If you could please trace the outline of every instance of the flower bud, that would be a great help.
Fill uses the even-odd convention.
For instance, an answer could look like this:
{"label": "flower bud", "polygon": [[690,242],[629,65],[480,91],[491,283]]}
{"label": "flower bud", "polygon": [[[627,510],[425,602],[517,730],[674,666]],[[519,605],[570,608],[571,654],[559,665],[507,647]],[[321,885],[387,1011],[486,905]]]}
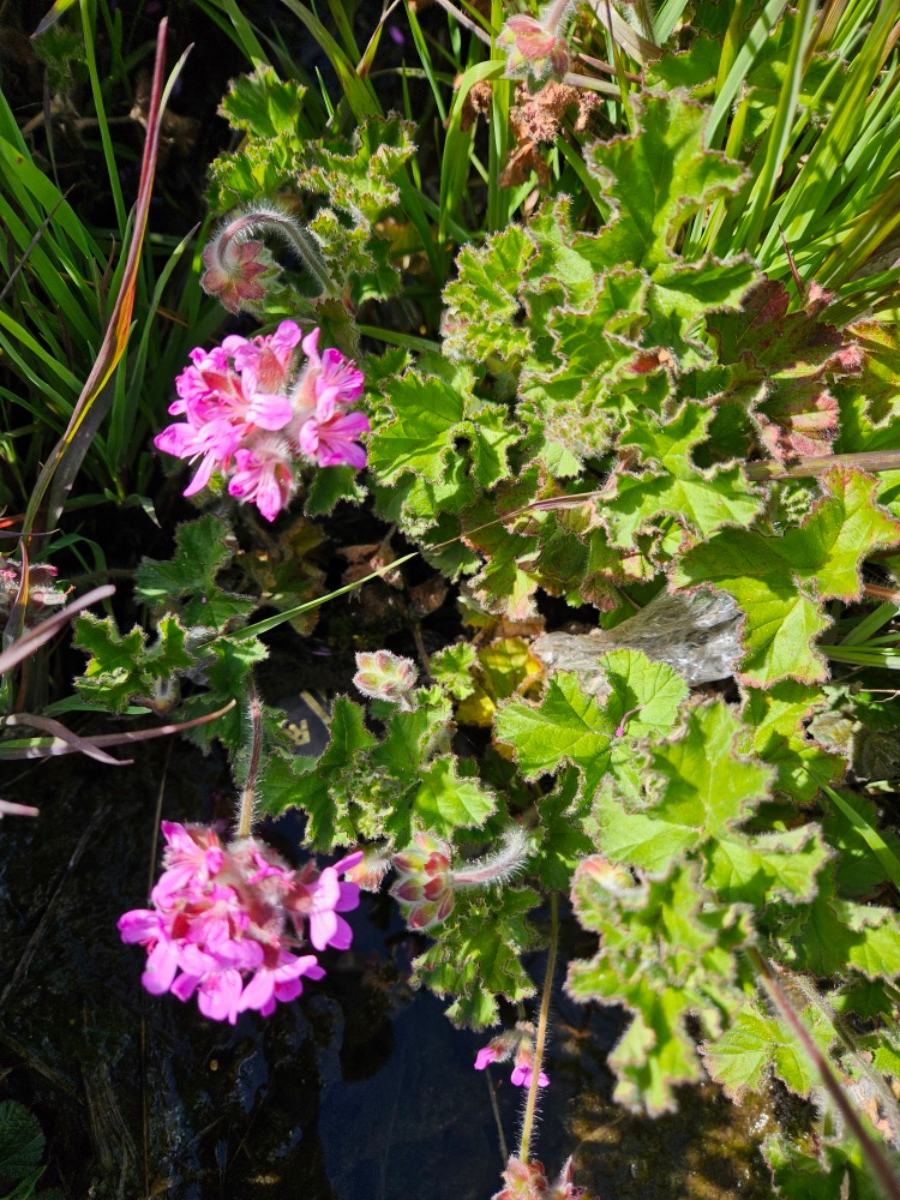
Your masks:
{"label": "flower bud", "polygon": [[200,280],[200,285],[207,294],[216,296],[229,313],[234,313],[250,308],[265,297],[264,282],[277,271],[276,264],[263,242],[255,240],[240,241],[237,236],[227,237],[227,227],[204,248],[202,256],[206,269]]}
{"label": "flower bud", "polygon": [[525,79],[538,84],[550,77],[562,79],[569,69],[570,55],[567,41],[535,18],[524,14],[516,14],[508,19],[497,38],[497,46],[506,51],[507,59],[505,74],[508,78]]}
{"label": "flower bud", "polygon": [[361,652],[356,654],[357,673],[353,676],[353,683],[364,696],[397,704],[405,710],[411,711],[412,705],[408,697],[417,680],[418,672],[412,660],[394,654],[386,650],[379,650],[374,652]]}
{"label": "flower bud", "polygon": [[393,863],[398,879],[391,890],[391,895],[401,903],[407,923],[411,929],[423,930],[443,922],[453,909],[455,902],[450,866],[451,849],[449,844],[426,832],[416,832],[413,846],[394,856]]}

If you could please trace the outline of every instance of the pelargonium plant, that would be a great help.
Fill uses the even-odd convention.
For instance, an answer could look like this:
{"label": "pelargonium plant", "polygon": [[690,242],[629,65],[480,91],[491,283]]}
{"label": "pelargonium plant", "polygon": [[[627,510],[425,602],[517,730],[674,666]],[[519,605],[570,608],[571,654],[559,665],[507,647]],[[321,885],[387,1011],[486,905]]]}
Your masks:
{"label": "pelargonium plant", "polygon": [[[200,464],[184,494],[191,497],[208,485],[216,471],[228,480],[228,493],[242,501],[254,503],[267,520],[272,521],[293,497],[299,487],[298,468],[305,462],[324,467],[348,464],[358,470],[366,465],[366,452],[358,439],[370,429],[367,416],[351,409],[362,393],[363,374],[334,348],[318,353],[319,328],[303,337],[298,324],[287,319],[270,335],[250,339],[233,334],[212,350],[197,348],[190,353],[191,363],[176,379],[177,397],[168,412],[186,419],[168,426],[154,438],[157,449]],[[298,343],[307,359],[301,367],[296,363]]]}
{"label": "pelargonium plant", "polygon": [[213,827],[163,822],[165,870],[151,893],[152,908],[128,911],[117,922],[123,942],[144,944],[149,953],[141,983],[154,996],[170,992],[185,1002],[196,993],[199,1009],[207,1018],[235,1023],[240,1012],[253,1009],[270,1016],[278,1002],[290,1002],[303,992],[302,978],[320,979],[326,974],[313,953],[298,953],[308,940],[316,950],[349,948],[352,937],[351,927],[339,914],[358,907],[358,885],[339,878],[363,858],[359,851],[320,871],[311,862],[298,871],[291,870],[270,847],[250,836],[225,844]]}

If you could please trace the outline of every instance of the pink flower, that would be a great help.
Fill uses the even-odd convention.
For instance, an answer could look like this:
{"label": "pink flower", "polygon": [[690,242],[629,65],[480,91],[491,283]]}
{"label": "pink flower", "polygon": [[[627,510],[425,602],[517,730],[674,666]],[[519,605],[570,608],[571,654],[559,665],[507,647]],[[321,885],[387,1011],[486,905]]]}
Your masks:
{"label": "pink flower", "polygon": [[152,909],[138,909],[124,914],[117,923],[123,942],[143,944],[149,953],[141,983],[155,996],[170,992],[184,1002],[196,994],[199,1010],[211,1019],[235,1023],[240,1012],[253,1008],[268,1016],[279,1002],[289,1002],[302,992],[302,977],[318,979],[325,975],[314,955],[294,953],[309,921],[310,938],[317,950],[329,945],[344,949],[351,944],[352,930],[336,913],[357,907],[359,891],[355,884],[339,881],[342,871],[357,865],[363,855],[357,852],[321,872],[310,864],[298,875],[277,858],[274,850],[250,837],[224,846],[214,828],[163,822],[165,871],[151,893]]}
{"label": "pink flower", "polygon": [[479,1050],[473,1067],[477,1070],[484,1070],[491,1062],[500,1061],[501,1055],[498,1051],[491,1043]]}
{"label": "pink flower", "polygon": [[338,913],[356,908],[359,903],[359,887],[353,882],[340,882],[339,877],[341,873],[358,865],[363,859],[363,852],[356,852],[320,872],[311,864],[307,864],[294,880],[286,903],[301,936],[304,922],[309,923],[309,938],[315,948],[320,951],[329,946],[339,949],[348,949],[352,938],[352,929]]}
{"label": "pink flower", "polygon": [[366,452],[357,440],[370,429],[365,415],[347,410],[362,394],[363,375],[335,349],[318,352],[318,328],[301,341],[307,362],[298,375],[295,361],[302,336],[296,322],[286,320],[272,334],[249,339],[232,334],[210,352],[197,347],[190,355],[190,363],[176,380],[177,397],[168,412],[186,419],[168,426],[153,439],[159,449],[199,465],[184,495],[194,495],[208,485],[216,473],[224,477],[229,494],[242,501],[255,503],[264,517],[271,522],[291,500],[298,487],[297,468],[304,459],[323,467],[348,464],[360,470],[366,464]]}
{"label": "pink flower", "polygon": [[276,1001],[288,1002],[302,993],[301,975],[320,980],[325,974],[314,955],[295,957],[282,951],[273,966],[260,968],[245,988],[239,1002],[239,1012],[255,1008],[264,1016],[271,1015],[276,1006]]}
{"label": "pink flower", "polygon": [[334,412],[326,419],[312,417],[305,422],[300,431],[299,443],[301,450],[321,467],[347,465],[360,469],[366,465],[367,457],[365,449],[356,440],[370,430],[370,423],[364,414],[357,412],[346,413]]}
{"label": "pink flower", "polygon": [[298,484],[285,458],[274,452],[267,453],[261,446],[256,449],[238,449],[235,453],[235,468],[228,484],[229,494],[241,500],[253,502],[267,520],[272,521],[289,502]]}
{"label": "pink flower", "polygon": [[295,386],[294,399],[299,413],[308,415],[315,413],[322,420],[329,419],[336,407],[348,407],[361,397],[364,380],[362,373],[357,369],[336,350],[329,348],[320,356],[318,351],[319,329],[315,329],[303,340],[302,347],[308,361]]}
{"label": "pink flower", "polygon": [[[504,1062],[513,1059],[513,1068],[510,1081],[517,1086],[530,1087],[533,1076],[533,1026],[527,1022],[519,1022],[516,1027],[497,1036],[478,1052],[474,1065],[476,1070],[484,1070],[491,1062]],[[550,1082],[549,1077],[541,1070],[538,1079],[538,1087],[547,1087]]]}

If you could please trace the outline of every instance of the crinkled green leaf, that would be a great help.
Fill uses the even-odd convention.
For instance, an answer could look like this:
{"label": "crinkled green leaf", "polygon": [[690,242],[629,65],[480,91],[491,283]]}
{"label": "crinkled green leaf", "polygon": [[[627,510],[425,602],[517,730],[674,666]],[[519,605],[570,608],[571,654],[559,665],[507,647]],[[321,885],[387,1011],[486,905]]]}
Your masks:
{"label": "crinkled green leaf", "polygon": [[[736,1015],[730,1027],[717,1038],[704,1044],[702,1051],[704,1064],[713,1078],[722,1085],[730,1098],[739,1102],[746,1091],[761,1092],[770,1074],[774,1072],[795,1094],[808,1098],[811,1088],[820,1084],[820,1076],[792,1031],[784,1021],[770,1016],[748,1001]],[[820,1048],[826,1053],[835,1034],[818,1021]],[[809,1028],[814,1011],[808,1008],[804,1014],[804,1024]]]}
{"label": "crinkled green leaf", "polygon": [[697,1020],[710,1036],[719,1033],[723,1013],[737,1010],[745,998],[737,982],[739,949],[750,937],[748,914],[736,906],[722,906],[701,886],[696,865],[676,865],[664,879],[638,879],[596,855],[577,867],[571,896],[581,925],[600,934],[600,952],[592,959],[571,962],[565,988],[575,1000],[625,1004],[635,1015],[634,1021],[608,1060],[618,1077],[614,1098],[629,1108],[658,1113],[675,1109],[674,1085],[699,1078],[701,1070],[695,1044],[688,1031],[688,1019]]}
{"label": "crinkled green leaf", "polygon": [[148,704],[159,711],[170,709],[178,700],[177,676],[195,666],[198,657],[186,649],[186,630],[175,616],[165,615],[158,623],[155,640],[148,645],[146,632],[136,625],[128,634],[120,635],[112,618],[99,619],[87,612],[77,618],[74,644],[91,655],[84,673],[75,680],[75,686],[85,699],[100,704],[114,712],[123,712],[132,701]]}
{"label": "crinkled green leaf", "polygon": [[827,454],[838,432],[838,403],[831,390],[835,380],[860,369],[863,354],[853,341],[827,322],[828,306],[819,295],[797,311],[788,313],[790,295],[782,281],[764,280],[745,299],[740,313],[712,315],[707,324],[717,343],[719,362],[731,365],[732,378],[725,396],[740,398],[752,414],[757,436],[766,453],[779,460]]}
{"label": "crinkled green leaf", "polygon": [[776,786],[801,802],[807,802],[813,798],[821,783],[840,777],[845,768],[839,756],[827,753],[806,734],[805,723],[824,702],[820,691],[792,680],[782,680],[766,690],[753,688],[747,690],[742,718],[753,731],[752,749],[763,761],[775,766],[778,772]]}
{"label": "crinkled green leaf", "polygon": [[815,895],[817,875],[830,856],[817,826],[809,825],[788,831],[746,832],[740,827],[768,797],[773,769],[738,752],[745,739],[745,729],[727,706],[719,703],[690,711],[686,730],[679,737],[651,748],[647,764],[623,763],[598,791],[594,807],[598,845],[609,859],[659,873],[682,855],[704,850],[704,881],[724,902],[762,905],[779,896],[794,904],[809,900]]}
{"label": "crinkled green leaf", "polygon": [[145,558],[138,567],[136,593],[139,599],[157,610],[177,607],[187,627],[204,626],[220,632],[258,607],[259,601],[251,596],[241,595],[224,590],[216,582],[218,575],[231,561],[239,546],[228,524],[211,514],[194,521],[184,523],[176,530],[176,550],[171,560],[161,561]]}
{"label": "crinkled green leaf", "polygon": [[534,890],[506,888],[475,893],[458,893],[457,903],[433,946],[414,961],[414,980],[426,985],[440,996],[451,995],[458,998],[447,1014],[457,1021],[497,1023],[498,1015],[496,997],[500,996],[517,1003],[534,994],[534,985],[522,966],[519,955],[535,945],[535,935],[525,915],[539,904],[540,898]]}
{"label": "crinkled green leaf", "polygon": [[618,477],[616,501],[603,514],[617,545],[632,547],[636,534],[655,519],[676,515],[683,518],[688,527],[707,538],[724,525],[744,526],[751,523],[761,511],[762,499],[758,491],[752,489],[741,467],[703,471],[692,465],[692,451],[705,440],[713,411],[688,401],[676,415],[661,420],[646,412],[634,415],[620,444],[638,449],[644,461],[657,467],[638,476],[622,475]]}
{"label": "crinkled green leaf", "polygon": [[312,848],[328,851],[336,844],[352,844],[356,839],[356,829],[350,814],[350,805],[355,799],[355,782],[366,770],[366,754],[375,744],[375,738],[365,729],[362,708],[344,697],[338,697],[334,704],[330,728],[330,742],[318,759],[278,756],[271,758],[266,767],[259,789],[262,809],[277,816],[288,807],[299,807],[308,814],[306,841]]}
{"label": "crinkled green leaf", "polygon": [[576,864],[594,849],[593,843],[584,830],[586,802],[579,798],[578,773],[570,767],[561,774],[553,790],[537,803],[543,837],[539,854],[534,856],[533,869],[545,886],[558,891],[568,890]]}
{"label": "crinkled green leaf", "polygon": [[517,763],[526,779],[534,779],[544,774],[556,773],[565,762],[577,765],[583,773],[588,795],[595,790],[608,765],[610,741],[615,730],[615,722],[603,712],[595,698],[583,694],[574,675],[560,673],[550,681],[546,694],[539,706],[516,701],[503,706],[496,716],[497,737],[513,747]]}
{"label": "crinkled green leaf", "polygon": [[[632,263],[651,270],[671,259],[671,249],[677,233],[690,216],[718,197],[735,192],[743,177],[742,166],[705,147],[707,112],[702,106],[676,95],[663,97],[646,96],[640,104],[638,116],[640,131],[595,145],[586,155],[589,170],[598,177],[618,216],[597,237],[590,258],[605,265]],[[575,249],[582,250],[581,239]]]}
{"label": "crinkled green leaf", "polygon": [[708,864],[706,880],[724,901],[749,903],[761,909],[772,899],[782,899],[791,904],[811,901],[816,894],[817,876],[831,855],[818,826],[809,824],[785,831],[724,837],[710,842],[706,850]]}
{"label": "crinkled green leaf", "polygon": [[302,110],[306,88],[295,83],[281,81],[271,68],[262,66],[249,75],[240,77],[232,81],[221,105],[221,113],[233,128],[241,130],[260,138],[272,138],[297,134],[297,119]]}
{"label": "crinkled green leaf", "polygon": [[585,795],[592,796],[610,763],[610,750],[620,723],[630,709],[638,709],[628,719],[623,738],[645,737],[671,728],[678,705],[687,691],[683,680],[667,665],[653,662],[637,651],[619,650],[598,658],[598,672],[606,669],[611,693],[604,705],[583,692],[575,675],[562,671],[551,677],[544,699],[535,706],[516,700],[501,707],[496,718],[497,738],[511,745],[519,768],[527,779],[557,772],[566,762],[577,766],[583,774]]}
{"label": "crinkled green leaf", "polygon": [[359,480],[359,473],[351,466],[334,466],[316,470],[309,484],[305,497],[305,511],[310,516],[325,516],[330,514],[338,503],[343,500],[353,503],[362,503],[367,492]]}
{"label": "crinkled green leaf", "polygon": [[421,771],[419,787],[413,800],[413,810],[424,828],[442,837],[451,837],[455,829],[480,828],[497,808],[496,798],[473,778],[464,778],[459,775],[455,760],[451,757],[438,759]]}
{"label": "crinkled green leaf", "polygon": [[477,660],[476,651],[469,642],[461,642],[444,648],[431,657],[429,671],[433,679],[447,689],[453,697],[460,701],[473,693],[474,685],[471,672]]}
{"label": "crinkled green leaf", "polygon": [[484,361],[495,371],[507,369],[524,355],[531,345],[528,330],[518,319],[521,313],[520,289],[529,261],[535,254],[534,242],[524,228],[511,225],[489,238],[482,248],[463,247],[457,259],[458,279],[447,286],[444,293],[443,351],[451,358],[469,361]]}
{"label": "crinkled green leaf", "polygon": [[835,896],[832,888],[823,882],[815,899],[809,907],[801,909],[786,927],[795,967],[821,977],[839,975],[849,967],[869,979],[879,978],[893,980],[900,976],[900,923],[895,910],[880,906],[859,904]]}

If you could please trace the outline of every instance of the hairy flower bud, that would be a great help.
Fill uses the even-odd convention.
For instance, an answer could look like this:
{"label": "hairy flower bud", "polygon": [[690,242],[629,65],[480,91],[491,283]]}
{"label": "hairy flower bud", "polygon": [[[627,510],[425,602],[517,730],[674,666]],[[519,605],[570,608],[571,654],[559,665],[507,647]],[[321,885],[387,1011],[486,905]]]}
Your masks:
{"label": "hairy flower bud", "polygon": [[357,672],[353,678],[353,683],[364,696],[397,704],[406,711],[411,710],[412,706],[408,697],[417,680],[418,671],[412,660],[394,654],[386,650],[356,653]]}
{"label": "hairy flower bud", "polygon": [[448,843],[427,832],[417,832],[414,836],[414,844],[401,853],[394,856],[393,865],[398,879],[391,890],[391,895],[401,903],[409,928],[423,930],[443,922],[453,909],[455,902],[450,873],[451,849]]}
{"label": "hairy flower bud", "polygon": [[235,237],[227,239],[220,236],[205,246],[202,256],[206,269],[200,280],[200,286],[208,295],[215,295],[226,310],[232,313],[251,308],[265,297],[265,281],[276,273],[277,266],[263,242],[254,240],[240,241]]}
{"label": "hairy flower bud", "polygon": [[528,835],[516,825],[509,828],[494,852],[479,859],[470,861],[455,869],[451,867],[452,849],[449,843],[428,832],[416,832],[412,846],[394,856],[393,864],[398,877],[390,894],[402,904],[409,928],[424,930],[441,923],[448,917],[455,904],[455,892],[460,889],[485,887],[504,882],[523,866],[529,854]]}
{"label": "hairy flower bud", "polygon": [[540,83],[550,77],[562,79],[569,69],[570,57],[568,44],[565,38],[558,36],[556,30],[525,14],[516,14],[508,19],[497,38],[497,46],[507,53],[507,61],[505,75],[510,78],[528,80],[533,83]]}
{"label": "hairy flower bud", "polygon": [[220,224],[202,254],[206,269],[200,281],[201,286],[208,294],[215,295],[229,312],[236,313],[242,310],[258,311],[265,296],[265,286],[273,280],[279,270],[278,265],[258,235],[270,235],[291,248],[321,288],[324,297],[336,294],[317,240],[289,210],[276,204],[254,204],[238,211]]}

